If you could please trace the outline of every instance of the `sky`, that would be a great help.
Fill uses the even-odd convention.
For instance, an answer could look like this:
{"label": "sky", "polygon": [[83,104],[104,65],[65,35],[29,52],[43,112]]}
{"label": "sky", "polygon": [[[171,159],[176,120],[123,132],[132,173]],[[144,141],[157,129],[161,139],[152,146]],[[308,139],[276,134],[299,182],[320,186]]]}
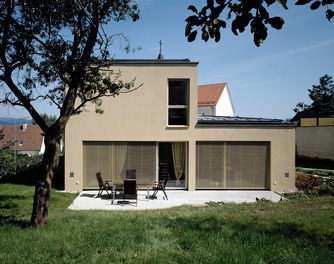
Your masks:
{"label": "sky", "polygon": [[[331,24],[325,17],[325,9],[322,7],[312,12],[308,6],[293,6],[294,1],[288,1],[289,11],[277,5],[269,10],[271,16],[282,16],[285,22],[282,30],[269,29],[267,38],[261,47],[256,47],[253,42],[253,37],[248,27],[245,32],[236,36],[230,31],[230,21],[223,32],[219,44],[212,40],[205,42],[198,38],[193,42],[189,43],[184,35],[185,19],[193,13],[186,7],[193,5],[200,9],[206,1],[194,0],[142,0],[140,6],[141,19],[136,22],[122,22],[110,24],[104,28],[106,32],[113,34],[124,33],[130,40],[133,48],[141,47],[139,51],[125,53],[119,45],[119,41],[116,39],[111,51],[115,59],[156,59],[159,53],[159,40],[163,41],[162,52],[165,59],[189,59],[198,63],[198,84],[228,83],[235,110],[237,116],[287,119],[294,116],[293,108],[300,102],[311,103],[307,91],[319,83],[319,79],[326,74],[334,77],[334,19]],[[0,107],[0,117],[25,117],[28,113],[19,108]],[[41,102],[36,106],[40,112],[58,116],[58,111],[45,103]]]}

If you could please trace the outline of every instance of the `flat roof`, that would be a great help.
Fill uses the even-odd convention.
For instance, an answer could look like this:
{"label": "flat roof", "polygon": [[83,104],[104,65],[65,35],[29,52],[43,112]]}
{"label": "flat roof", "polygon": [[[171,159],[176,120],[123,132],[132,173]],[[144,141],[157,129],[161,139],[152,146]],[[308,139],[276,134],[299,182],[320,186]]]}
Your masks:
{"label": "flat roof", "polygon": [[162,65],[167,64],[186,64],[197,65],[200,63],[198,62],[193,62],[188,59],[115,59],[110,61],[113,64],[158,64]]}
{"label": "flat roof", "polygon": [[197,125],[210,126],[214,125],[227,126],[256,126],[261,127],[266,126],[273,127],[294,127],[293,123],[285,121],[281,119],[260,118],[248,117],[243,117],[235,116],[237,117],[223,116],[200,115],[198,117]]}

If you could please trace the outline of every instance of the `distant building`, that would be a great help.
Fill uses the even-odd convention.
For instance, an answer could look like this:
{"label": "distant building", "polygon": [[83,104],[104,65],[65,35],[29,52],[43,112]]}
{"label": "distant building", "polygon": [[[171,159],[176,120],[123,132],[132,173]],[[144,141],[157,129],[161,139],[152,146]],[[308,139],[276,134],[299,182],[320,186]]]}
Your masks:
{"label": "distant building", "polygon": [[229,88],[227,83],[220,83],[220,84],[198,85],[198,115],[203,115],[224,116],[235,116],[235,112],[230,93]]}
{"label": "distant building", "polygon": [[[296,132],[296,138],[297,156],[301,158],[306,158],[328,160],[334,161],[334,107],[328,107],[321,109],[309,109],[302,112],[297,113],[291,120],[297,125]],[[334,168],[334,162],[333,164],[331,168]]]}
{"label": "distant building", "polygon": [[21,125],[0,125],[0,130],[3,130],[3,136],[0,140],[0,149],[6,148],[6,147],[10,150],[16,150],[17,153],[32,155],[43,154],[45,149],[43,132],[38,125],[30,125],[25,124]]}
{"label": "distant building", "polygon": [[332,107],[328,107],[321,109],[315,109],[313,108],[305,110],[301,112],[299,112],[293,117],[291,121],[295,122],[298,126],[302,127],[327,126],[334,126],[334,106]]}

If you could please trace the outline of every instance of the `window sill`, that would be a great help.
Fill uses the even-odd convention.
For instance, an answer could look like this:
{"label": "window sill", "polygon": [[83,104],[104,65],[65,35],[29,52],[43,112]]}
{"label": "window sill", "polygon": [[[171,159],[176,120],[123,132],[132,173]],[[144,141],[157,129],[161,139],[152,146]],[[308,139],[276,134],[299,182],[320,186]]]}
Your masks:
{"label": "window sill", "polygon": [[189,125],[169,125],[165,128],[168,129],[188,129],[189,127]]}

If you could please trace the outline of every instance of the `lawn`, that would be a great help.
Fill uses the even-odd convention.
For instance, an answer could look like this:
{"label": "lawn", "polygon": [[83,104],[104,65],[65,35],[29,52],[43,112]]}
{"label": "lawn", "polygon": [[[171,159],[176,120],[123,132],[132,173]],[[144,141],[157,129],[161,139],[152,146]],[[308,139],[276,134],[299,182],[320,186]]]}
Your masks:
{"label": "lawn", "polygon": [[184,206],[170,209],[146,211],[70,211],[66,208],[76,196],[72,194],[53,192],[48,226],[36,230],[28,226],[32,204],[33,188],[25,186],[2,184],[0,190],[0,263],[166,263],[304,263],[334,263],[334,197],[304,197],[300,199],[274,203],[264,201],[252,204],[233,204],[213,203],[206,207]]}

